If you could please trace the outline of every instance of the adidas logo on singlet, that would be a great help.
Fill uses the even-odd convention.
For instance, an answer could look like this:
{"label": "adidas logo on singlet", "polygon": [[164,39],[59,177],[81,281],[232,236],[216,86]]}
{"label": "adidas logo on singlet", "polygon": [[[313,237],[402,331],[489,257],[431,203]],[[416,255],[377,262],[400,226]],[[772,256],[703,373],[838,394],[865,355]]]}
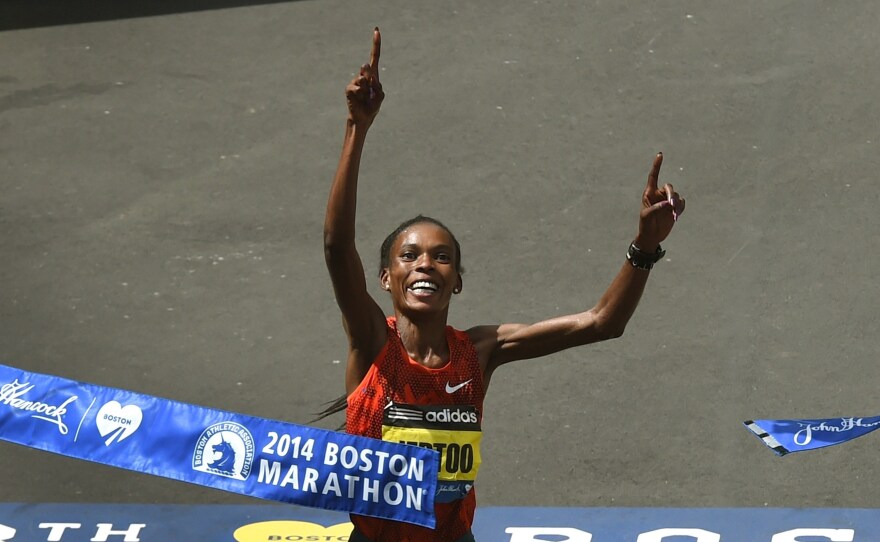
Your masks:
{"label": "adidas logo on singlet", "polygon": [[477,414],[474,412],[463,411],[459,409],[453,410],[449,408],[437,411],[430,411],[425,414],[425,421],[434,422],[469,423],[477,423],[478,419]]}
{"label": "adidas logo on singlet", "polygon": [[472,407],[458,408],[460,407],[439,407],[426,406],[424,411],[419,409],[392,404],[386,408],[386,412],[385,416],[387,420],[403,420],[415,422],[419,422],[424,421],[434,423],[469,423],[473,424],[478,423],[479,419],[478,415]]}

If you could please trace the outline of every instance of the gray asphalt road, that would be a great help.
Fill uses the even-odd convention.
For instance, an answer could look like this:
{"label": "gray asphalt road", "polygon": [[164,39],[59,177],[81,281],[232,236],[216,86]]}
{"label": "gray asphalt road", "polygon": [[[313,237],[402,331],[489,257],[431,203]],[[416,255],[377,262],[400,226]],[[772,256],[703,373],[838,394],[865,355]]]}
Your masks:
{"label": "gray asphalt road", "polygon": [[[341,143],[345,111],[342,89],[368,54],[371,27],[383,28],[382,79],[388,96],[370,136],[362,169],[358,233],[366,268],[373,272],[381,239],[401,221],[422,212],[445,220],[461,240],[467,272],[450,317],[454,325],[536,320],[592,306],[612,278],[635,231],[640,194],[654,151],[665,151],[664,175],[687,199],[688,211],[666,244],[669,258],[654,269],[648,291],[624,338],[504,368],[493,378],[486,414],[479,501],[485,505],[590,506],[876,506],[876,435],[836,448],[778,459],[741,427],[742,419],[876,415],[878,222],[877,163],[880,6],[873,2],[476,2],[300,1],[11,30],[0,33],[0,194],[0,363],[257,416],[304,422],[326,401],[342,393],[345,341],[322,258],[321,233],[324,206]],[[4,501],[252,503],[249,499],[0,443]]]}

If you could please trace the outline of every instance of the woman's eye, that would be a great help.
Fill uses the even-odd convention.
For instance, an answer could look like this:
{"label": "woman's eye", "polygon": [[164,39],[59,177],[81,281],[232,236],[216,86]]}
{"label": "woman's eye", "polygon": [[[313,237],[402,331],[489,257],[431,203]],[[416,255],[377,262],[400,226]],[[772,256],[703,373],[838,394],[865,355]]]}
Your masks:
{"label": "woman's eye", "polygon": [[436,256],[437,261],[444,263],[448,263],[450,260],[449,254],[441,253]]}
{"label": "woman's eye", "polygon": [[415,254],[412,252],[406,252],[402,254],[401,253],[401,257],[406,260],[411,260],[415,259]]}

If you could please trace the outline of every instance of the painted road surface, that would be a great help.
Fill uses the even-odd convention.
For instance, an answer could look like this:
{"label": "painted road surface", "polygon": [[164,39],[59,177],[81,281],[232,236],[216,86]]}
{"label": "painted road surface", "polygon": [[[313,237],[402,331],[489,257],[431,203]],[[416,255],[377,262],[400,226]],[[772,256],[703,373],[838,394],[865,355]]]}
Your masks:
{"label": "painted road surface", "polygon": [[[551,540],[558,542],[868,542],[878,537],[879,510],[777,509],[693,509],[599,508],[541,508],[487,507],[479,510],[474,530],[476,539],[482,542],[538,542]],[[344,514],[278,506],[60,505],[30,505],[2,504],[0,508],[0,542],[27,541],[85,542],[124,541],[138,542],[193,541],[216,542],[347,541],[352,526]]]}

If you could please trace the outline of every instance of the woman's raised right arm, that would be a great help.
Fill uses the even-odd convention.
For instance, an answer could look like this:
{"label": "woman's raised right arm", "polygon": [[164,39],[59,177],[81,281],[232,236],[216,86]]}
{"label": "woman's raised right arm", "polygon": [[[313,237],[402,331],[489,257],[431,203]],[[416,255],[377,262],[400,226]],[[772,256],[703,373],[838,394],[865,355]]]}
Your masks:
{"label": "woman's raised right arm", "polygon": [[369,64],[362,66],[359,74],[346,88],[348,115],[342,152],[330,192],[324,226],[324,247],[325,257],[338,305],[342,313],[344,328],[349,339],[349,355],[346,373],[346,389],[350,394],[361,381],[384,343],[386,334],[384,316],[380,308],[367,291],[364,269],[355,245],[355,226],[358,172],[366,134],[380,108],[384,95],[378,75],[378,64],[381,40],[378,28],[373,33],[373,45]]}

